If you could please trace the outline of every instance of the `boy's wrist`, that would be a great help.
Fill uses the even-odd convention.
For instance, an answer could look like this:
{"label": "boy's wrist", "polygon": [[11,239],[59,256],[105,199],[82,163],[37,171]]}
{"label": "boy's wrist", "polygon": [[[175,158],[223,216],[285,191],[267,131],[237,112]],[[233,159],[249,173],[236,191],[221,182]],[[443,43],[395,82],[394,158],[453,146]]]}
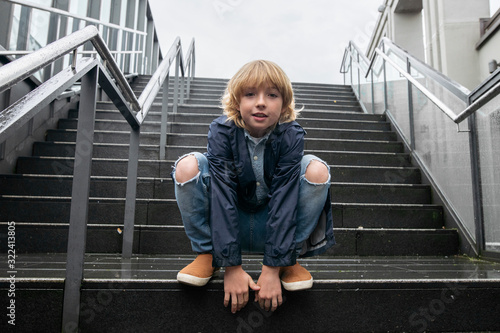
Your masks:
{"label": "boy's wrist", "polygon": [[242,265],[237,265],[235,266],[228,266],[224,268],[226,272],[229,271],[229,272],[232,271],[242,269]]}
{"label": "boy's wrist", "polygon": [[263,265],[262,268],[262,272],[265,273],[275,274],[278,275],[280,270],[280,267],[278,266],[273,266]]}

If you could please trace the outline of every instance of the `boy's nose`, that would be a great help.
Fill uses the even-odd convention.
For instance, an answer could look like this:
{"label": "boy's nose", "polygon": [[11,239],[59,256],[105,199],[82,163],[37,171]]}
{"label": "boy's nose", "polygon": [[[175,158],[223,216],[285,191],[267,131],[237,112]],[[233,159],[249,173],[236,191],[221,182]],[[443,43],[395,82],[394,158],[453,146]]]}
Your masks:
{"label": "boy's nose", "polygon": [[257,106],[261,106],[265,105],[265,95],[263,94],[258,94],[257,96],[257,100],[256,102]]}

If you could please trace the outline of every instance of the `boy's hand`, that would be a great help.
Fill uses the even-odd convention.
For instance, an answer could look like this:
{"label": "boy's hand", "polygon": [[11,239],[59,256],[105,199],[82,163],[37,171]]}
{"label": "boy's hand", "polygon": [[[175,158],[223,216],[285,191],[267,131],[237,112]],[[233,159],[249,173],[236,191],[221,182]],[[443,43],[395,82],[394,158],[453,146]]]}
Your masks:
{"label": "boy's hand", "polygon": [[283,302],[282,297],[282,293],[281,284],[279,276],[279,271],[280,267],[274,267],[263,265],[261,274],[256,285],[260,286],[260,290],[255,293],[255,301],[258,301],[261,308],[267,311],[275,311],[277,307],[282,305]]}
{"label": "boy's hand", "polygon": [[231,299],[231,312],[235,313],[243,308],[247,304],[249,297],[249,287],[256,292],[261,288],[256,285],[250,276],[243,270],[241,265],[237,266],[226,267],[224,277],[224,306],[227,307]]}

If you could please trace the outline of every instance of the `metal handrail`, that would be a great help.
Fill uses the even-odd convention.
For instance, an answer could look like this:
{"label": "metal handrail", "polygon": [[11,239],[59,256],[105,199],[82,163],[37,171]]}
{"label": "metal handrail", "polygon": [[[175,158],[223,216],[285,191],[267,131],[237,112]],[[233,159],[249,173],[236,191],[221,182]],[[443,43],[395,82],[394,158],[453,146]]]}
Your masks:
{"label": "metal handrail", "polygon": [[105,22],[92,18],[75,14],[56,8],[43,6],[38,4],[27,1],[21,0],[6,0],[9,2],[36,9],[48,12],[55,14],[61,15],[88,22],[89,23],[105,26],[111,28],[141,35],[147,35],[147,33],[142,31],[120,26],[115,24]]}
{"label": "metal handrail", "polygon": [[[468,96],[470,93],[470,91],[459,83],[455,81],[444,75],[412,55],[397,45],[392,42],[389,38],[383,37],[379,45],[378,49],[381,49],[387,45],[391,52],[395,53],[397,55],[402,59],[407,59],[411,64],[411,66],[420,72],[425,74],[432,78],[438,82],[456,96],[463,101],[467,103]],[[367,71],[368,73],[376,58],[375,54],[374,54],[370,63],[370,67]]]}
{"label": "metal handrail", "polygon": [[131,88],[110,52],[95,26],[88,26],[83,29],[75,32],[54,42],[35,52],[24,56],[23,57],[5,65],[0,68],[1,73],[0,78],[0,93],[35,73],[39,70],[58,59],[67,54],[74,51],[79,47],[88,41],[91,41],[101,57],[106,63],[106,67],[116,81],[120,89],[134,110],[139,112],[140,106]]}
{"label": "metal handrail", "polygon": [[[352,41],[346,49],[340,70],[345,75],[350,72],[351,78],[354,70],[348,71],[345,66],[350,66],[352,62],[358,62],[357,68],[358,82],[357,90],[361,93],[355,94],[364,110],[363,101],[367,100],[362,98],[359,78],[362,71],[366,79],[371,74],[371,98],[372,108],[375,113],[374,83],[375,65],[376,59],[382,59],[383,85],[385,112],[394,124],[396,129],[419,165],[428,176],[429,181],[436,187],[436,192],[450,212],[450,216],[456,221],[462,235],[470,245],[471,250],[478,254],[484,251],[484,235],[482,209],[483,202],[481,198],[481,175],[478,129],[476,121],[475,112],[500,95],[500,70],[496,71],[471,92],[466,88],[437,71],[409,54],[386,38],[383,38],[376,49],[368,67],[366,70],[358,63],[366,60],[355,56],[351,53]],[[469,156],[471,176],[473,210],[475,229],[475,240],[454,208],[453,203],[446,198],[447,193],[440,188],[438,182],[444,179],[433,180],[435,176],[429,171],[420,154],[416,142],[414,108],[412,89],[415,87],[457,125],[457,132],[469,134]],[[386,75],[387,65],[396,70],[406,81],[407,85],[408,101],[406,113],[409,123],[402,129],[389,108],[387,79]],[[436,96],[417,80],[412,74],[412,69],[416,69],[422,75],[433,80],[442,88],[462,101],[467,106],[457,114],[442,100]],[[405,62],[406,68],[390,57],[392,53]],[[468,130],[460,130],[460,125],[466,118],[468,122]],[[356,89],[352,81],[353,89]]]}
{"label": "metal handrail", "polygon": [[[181,95],[181,103],[184,97],[184,77],[189,67],[188,85],[194,74],[194,39],[186,57],[188,61],[184,60],[179,37],[177,38],[168,55],[162,62],[138,100],[124,75],[120,70],[106,45],[95,26],[89,26],[56,41],[34,52],[0,67],[0,92],[10,88],[44,67],[70,52],[74,52],[73,64],[56,75],[16,102],[0,114],[0,139],[8,136],[24,124],[80,78],[82,79],[82,94],[80,105],[76,145],[68,243],[68,255],[64,295],[63,318],[63,331],[67,331],[67,325],[78,324],[81,281],[83,277],[83,259],[85,252],[85,246],[92,153],[87,150],[93,145],[94,121],[97,81],[131,126],[127,180],[122,254],[124,258],[130,258],[132,250],[135,210],[140,128],[161,86],[163,85],[162,117],[160,155],[164,154],[166,138],[166,118],[168,110],[168,81],[170,66],[176,58],[176,83],[179,83],[179,68],[183,83],[174,87],[176,96]],[[89,41],[92,43],[100,56],[104,61],[103,65],[93,58],[77,59],[77,48]],[[174,102],[174,110],[177,104],[177,97]]]}
{"label": "metal handrail", "polygon": [[139,102],[142,107],[141,112],[138,116],[139,123],[142,123],[153,103],[167,75],[171,65],[179,52],[181,51],[180,47],[181,45],[179,36],[177,37],[160,65],[152,76],[148,83],[139,97]]}
{"label": "metal handrail", "polygon": [[[470,93],[466,88],[444,76],[419,60],[410,55],[405,51],[401,49],[390,40],[384,37],[377,48],[375,49],[375,53],[370,61],[361,53],[355,43],[351,41],[345,51],[343,60],[341,65],[340,72],[346,74],[342,70],[344,66],[346,55],[350,52],[349,47],[354,47],[361,56],[361,59],[368,67],[363,77],[367,77],[372,69],[378,55],[388,63],[410,82],[414,86],[420,91],[449,118],[458,125],[464,120],[483,106],[500,93],[500,83],[498,83],[466,108],[457,114],[435,95],[429,90],[415,79],[408,71],[403,69],[382,50],[382,45],[388,44],[391,50],[399,56],[408,59],[413,67],[422,72],[429,74],[432,72],[431,76],[438,81],[451,92],[462,100],[466,102],[468,101]],[[354,61],[359,62],[355,58]]]}

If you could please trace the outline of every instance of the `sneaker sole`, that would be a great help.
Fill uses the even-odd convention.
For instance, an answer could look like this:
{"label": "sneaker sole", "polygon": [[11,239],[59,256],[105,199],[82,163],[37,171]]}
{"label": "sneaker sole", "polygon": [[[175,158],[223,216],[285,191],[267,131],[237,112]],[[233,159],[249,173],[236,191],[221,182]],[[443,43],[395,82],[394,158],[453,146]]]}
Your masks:
{"label": "sneaker sole", "polygon": [[211,278],[212,277],[204,278],[196,277],[192,275],[182,273],[178,273],[177,276],[177,281],[183,284],[199,287],[203,286],[207,284]]}
{"label": "sneaker sole", "polygon": [[294,282],[287,283],[283,281],[281,281],[282,284],[285,290],[286,289],[288,291],[296,291],[310,289],[313,285],[313,278],[309,279],[311,280]]}

